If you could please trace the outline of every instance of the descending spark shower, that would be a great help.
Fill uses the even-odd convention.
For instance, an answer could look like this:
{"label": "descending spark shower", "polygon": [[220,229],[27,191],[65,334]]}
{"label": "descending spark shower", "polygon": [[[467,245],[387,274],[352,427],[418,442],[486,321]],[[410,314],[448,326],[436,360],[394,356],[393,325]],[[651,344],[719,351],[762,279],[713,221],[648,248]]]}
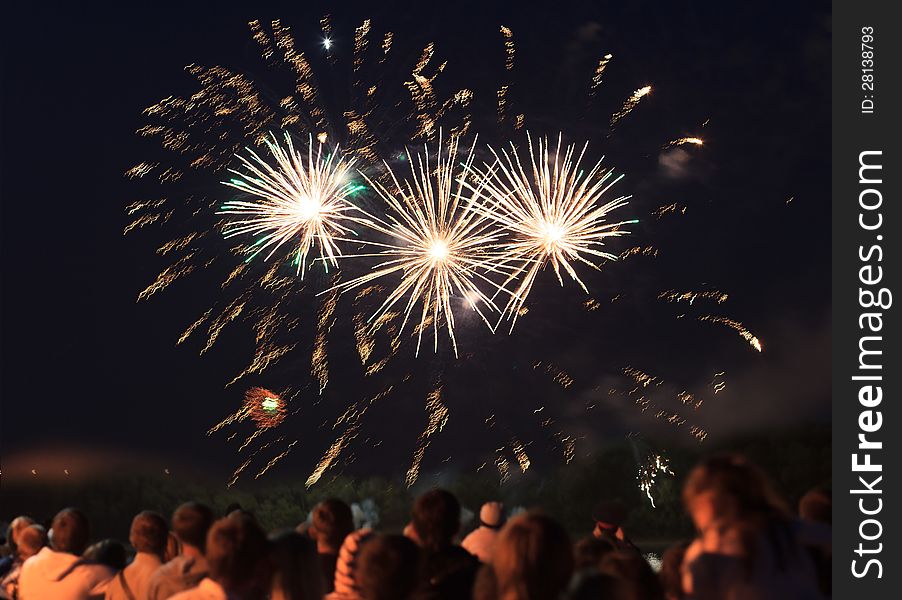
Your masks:
{"label": "descending spark shower", "polygon": [[[398,364],[390,382],[338,407],[337,415],[318,420],[336,436],[307,478],[308,487],[353,458],[354,444],[380,445],[375,436],[364,436],[364,417],[422,372],[433,374],[477,361],[478,351],[459,352],[456,325],[473,313],[494,333],[505,319],[513,327],[529,311],[527,302],[542,272],[553,271],[560,285],[571,279],[585,293],[601,291],[585,276],[615,263],[654,258],[660,250],[651,244],[617,249],[613,244],[636,219],[626,218],[628,195],[606,198],[621,177],[592,154],[587,143],[575,144],[526,135],[526,151],[513,140],[528,115],[508,112],[517,107],[514,31],[501,25],[504,83],[492,97],[502,144],[478,146],[472,133],[474,90],[464,88],[441,97],[435,81],[447,69],[434,42],[427,43],[414,64],[405,64],[393,31],[371,44],[372,23],[367,19],[355,31],[349,59],[342,63],[341,41],[325,16],[316,49],[329,69],[348,64],[351,86],[345,107],[328,106],[314,76],[315,57],[300,50],[289,28],[274,20],[270,28],[254,20],[249,26],[267,67],[293,76],[296,85],[273,102],[250,77],[223,67],[188,66],[201,88],[188,98],[169,97],[144,111],[149,122],[138,134],[157,139],[169,158],[139,163],[125,174],[132,179],[156,179],[170,194],[130,203],[125,234],[162,226],[183,230],[157,248],[157,254],[171,261],[137,297],[144,301],[201,269],[227,266],[215,303],[187,327],[177,343],[205,335],[201,353],[209,352],[226,326],[246,319],[255,334],[254,358],[225,387],[254,376],[274,379],[273,368],[303,348],[310,348],[310,383],[298,382],[296,369],[284,369],[290,379],[280,395],[257,386],[248,389],[241,407],[209,430],[209,434],[250,422],[256,425],[237,450],[251,453],[234,472],[230,485],[260,456],[259,478],[299,444],[300,437],[283,435],[291,415],[317,405],[330,384],[330,350],[342,343],[335,324],[350,323],[365,382]],[[613,371],[626,386],[614,385],[607,394],[680,429],[689,419],[651,398],[652,389],[663,389],[661,379],[620,362]],[[483,465],[494,464],[502,481],[509,479],[513,465],[525,473],[535,461],[526,453],[532,442],[502,423],[488,400],[483,418],[488,435],[499,436]],[[414,484],[427,460],[423,455],[454,415],[453,384],[446,380],[421,396],[427,412],[426,426],[416,443],[405,483]],[[569,464],[582,437],[559,423],[550,404],[527,408]],[[397,359],[406,339],[414,338],[416,356],[425,330],[432,329],[432,353],[438,353],[444,328],[455,358],[409,369]],[[652,296],[673,306],[726,301],[726,292],[667,289]],[[611,133],[624,127],[653,88],[647,85],[634,91],[602,125]],[[606,52],[586,81],[587,98],[595,102],[616,61]],[[563,389],[572,388],[575,379],[544,356],[529,373],[549,377]],[[759,353],[763,344],[735,319],[704,315],[696,319],[734,329]],[[666,462],[640,466],[640,489],[651,501],[656,472],[669,472]],[[701,137],[670,135],[651,144],[652,148],[705,147]],[[608,304],[595,297],[579,301],[587,313],[602,315],[624,292],[618,288]],[[700,395],[683,389],[672,398],[695,412],[703,404]],[[317,301],[314,342],[304,343],[299,332]],[[686,213],[674,204],[645,212],[658,218]],[[701,442],[708,433],[696,422],[685,429]],[[585,404],[587,413],[604,399],[597,397]],[[726,387],[721,369],[715,394]],[[396,98],[395,88],[409,95],[406,103]],[[464,139],[473,139],[466,151],[458,151]]]}

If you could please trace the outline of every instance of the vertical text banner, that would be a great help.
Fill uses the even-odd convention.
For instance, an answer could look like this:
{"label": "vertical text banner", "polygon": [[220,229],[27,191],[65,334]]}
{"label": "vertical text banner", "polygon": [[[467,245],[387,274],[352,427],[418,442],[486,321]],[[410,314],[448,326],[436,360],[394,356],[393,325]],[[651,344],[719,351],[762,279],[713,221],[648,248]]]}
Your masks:
{"label": "vertical text banner", "polygon": [[902,228],[900,154],[902,97],[900,93],[902,24],[896,2],[842,0],[834,3],[833,20],[833,376],[833,598],[902,598],[902,497],[902,412],[898,407],[902,390],[902,341],[894,292],[899,292]]}

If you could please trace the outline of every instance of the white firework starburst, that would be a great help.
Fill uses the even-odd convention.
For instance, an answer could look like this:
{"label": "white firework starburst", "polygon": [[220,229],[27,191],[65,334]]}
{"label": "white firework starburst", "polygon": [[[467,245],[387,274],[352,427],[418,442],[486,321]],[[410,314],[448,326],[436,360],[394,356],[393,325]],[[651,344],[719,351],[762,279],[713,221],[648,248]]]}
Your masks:
{"label": "white firework starburst", "polygon": [[309,138],[306,155],[295,149],[291,136],[286,131],[283,146],[274,134],[263,140],[276,164],[270,164],[251,149],[247,149],[249,157],[237,156],[244,170],[229,170],[237,177],[222,183],[254,197],[250,200],[236,199],[225,202],[217,213],[229,217],[224,230],[225,238],[243,235],[260,236],[248,248],[249,260],[267,250],[264,260],[268,260],[284,245],[289,245],[298,274],[303,278],[306,268],[308,255],[315,245],[325,266],[337,266],[336,258],[342,254],[336,243],[337,238],[354,232],[347,226],[358,220],[351,214],[358,209],[346,199],[361,187],[352,183],[351,172],[355,159],[345,159],[337,148],[325,154],[322,142],[315,150],[312,134]]}
{"label": "white firework starburst", "polygon": [[369,254],[348,255],[344,258],[368,256],[382,259],[369,273],[340,284],[332,288],[346,291],[398,273],[401,279],[370,320],[377,320],[404,299],[402,331],[416,307],[421,305],[417,346],[418,355],[423,332],[430,319],[435,335],[434,349],[437,350],[439,326],[446,325],[456,355],[452,298],[458,296],[491,327],[485,312],[500,312],[491,298],[482,291],[480,284],[500,289],[486,274],[498,271],[497,254],[493,250],[502,233],[492,220],[472,209],[464,191],[463,175],[470,169],[473,159],[473,146],[459,165],[457,161],[458,138],[454,137],[445,147],[440,138],[434,165],[427,149],[410,160],[411,175],[401,183],[389,165],[385,163],[391,182],[391,188],[362,174],[388,207],[383,218],[365,212],[368,228],[389,237],[388,241],[357,240],[379,250]]}
{"label": "white firework starburst", "polygon": [[588,144],[584,145],[579,155],[575,155],[576,145],[569,145],[561,156],[562,144],[560,134],[555,151],[550,156],[548,140],[540,138],[535,146],[528,137],[531,173],[523,165],[513,142],[509,151],[504,149],[499,153],[490,148],[495,158],[494,164],[472,169],[478,183],[465,183],[472,191],[472,208],[497,224],[508,238],[496,247],[504,256],[497,266],[517,264],[503,285],[521,278],[502,313],[512,320],[511,331],[539,272],[550,262],[562,286],[561,268],[588,293],[586,286],[577,274],[572,263],[580,262],[597,269],[591,258],[616,259],[614,255],[601,249],[605,239],[627,233],[620,226],[637,221],[606,222],[610,212],[626,204],[630,196],[622,196],[605,203],[600,202],[602,196],[624,176],[614,177],[612,170],[601,169],[601,159],[588,171],[581,170],[580,165]]}

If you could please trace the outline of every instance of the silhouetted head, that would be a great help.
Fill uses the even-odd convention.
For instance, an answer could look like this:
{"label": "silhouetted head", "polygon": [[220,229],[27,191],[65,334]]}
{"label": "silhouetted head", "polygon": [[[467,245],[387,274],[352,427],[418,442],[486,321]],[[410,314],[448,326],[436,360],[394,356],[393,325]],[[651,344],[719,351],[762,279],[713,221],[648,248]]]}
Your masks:
{"label": "silhouetted head", "polygon": [[168,528],[164,518],[156,512],[150,511],[143,511],[134,517],[131,526],[129,541],[135,551],[154,554],[162,558],[165,553],[168,535]]}
{"label": "silhouetted head", "polygon": [[762,471],[743,457],[736,455],[726,455],[709,458],[703,461],[691,471],[684,486],[683,495],[685,505],[699,531],[705,531],[712,524],[718,522],[724,523],[768,517],[778,514],[785,514],[785,508],[776,496]]}
{"label": "silhouetted head", "polygon": [[325,593],[325,586],[316,543],[307,536],[293,531],[289,531],[270,536],[270,560],[273,570],[271,593],[271,600],[321,600]]}
{"label": "silhouetted head", "polygon": [[181,505],[174,511],[172,519],[172,529],[182,544],[189,545],[202,552],[205,550],[206,538],[213,521],[213,512],[208,506],[195,502],[188,502]]}
{"label": "silhouetted head", "polygon": [[316,505],[312,512],[312,526],[310,531],[320,546],[320,551],[326,551],[332,553],[337,553],[345,537],[354,530],[353,514],[349,505],[337,498],[329,498]]}
{"label": "silhouetted head", "polygon": [[364,543],[360,553],[358,569],[358,582],[361,596],[365,600],[407,600],[416,589],[419,561],[419,548],[413,541],[402,535],[376,535]]}
{"label": "silhouetted head", "polygon": [[205,555],[211,578],[216,581],[227,591],[243,592],[254,587],[258,584],[261,562],[265,560],[268,550],[266,537],[255,521],[243,515],[238,514],[215,521],[207,536]]}
{"label": "silhouetted head", "polygon": [[565,529],[551,517],[537,512],[529,512],[511,519],[500,532],[495,548],[492,563],[496,578],[499,600],[556,600],[569,583],[574,567],[574,561],[570,539]]}
{"label": "silhouetted head", "polygon": [[459,502],[454,495],[444,489],[433,489],[419,496],[416,500],[413,508],[412,523],[418,541],[422,547],[432,550],[439,550],[451,545],[454,537],[459,530],[461,509]]}
{"label": "silhouetted head", "polygon": [[75,508],[66,508],[57,513],[52,522],[51,533],[51,546],[55,551],[81,555],[87,547],[90,535],[89,521],[83,512]]}

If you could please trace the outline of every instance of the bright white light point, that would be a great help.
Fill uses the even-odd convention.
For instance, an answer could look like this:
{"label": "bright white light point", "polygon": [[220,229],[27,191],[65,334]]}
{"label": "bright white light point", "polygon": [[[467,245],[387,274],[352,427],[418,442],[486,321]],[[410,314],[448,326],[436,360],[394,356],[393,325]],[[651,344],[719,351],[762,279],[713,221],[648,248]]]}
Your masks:
{"label": "bright white light point", "polygon": [[546,243],[549,245],[554,245],[561,240],[564,234],[564,230],[560,226],[553,224],[545,224],[545,233]]}
{"label": "bright white light point", "polygon": [[297,203],[295,208],[298,218],[304,222],[312,220],[319,216],[321,206],[320,203],[315,201],[307,196],[297,198]]}
{"label": "bright white light point", "polygon": [[442,261],[447,258],[448,254],[448,247],[446,242],[442,240],[435,240],[432,244],[429,251],[431,256],[434,261]]}
{"label": "bright white light point", "polygon": [[323,39],[323,47],[327,50],[331,49],[332,44],[332,40],[327,37]]}

